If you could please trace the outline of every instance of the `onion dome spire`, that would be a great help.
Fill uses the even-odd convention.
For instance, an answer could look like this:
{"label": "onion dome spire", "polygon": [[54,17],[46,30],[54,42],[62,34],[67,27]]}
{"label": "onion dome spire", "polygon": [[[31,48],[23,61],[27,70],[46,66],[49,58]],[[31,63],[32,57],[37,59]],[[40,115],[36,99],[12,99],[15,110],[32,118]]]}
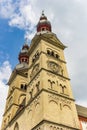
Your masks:
{"label": "onion dome spire", "polygon": [[42,32],[47,31],[51,32],[51,24],[48,20],[46,16],[44,15],[44,11],[42,11],[42,14],[37,25],[37,32]]}
{"label": "onion dome spire", "polygon": [[28,65],[29,61],[29,57],[28,52],[29,47],[27,43],[27,38],[23,46],[21,52],[20,50],[19,57],[18,58],[20,63],[27,63]]}

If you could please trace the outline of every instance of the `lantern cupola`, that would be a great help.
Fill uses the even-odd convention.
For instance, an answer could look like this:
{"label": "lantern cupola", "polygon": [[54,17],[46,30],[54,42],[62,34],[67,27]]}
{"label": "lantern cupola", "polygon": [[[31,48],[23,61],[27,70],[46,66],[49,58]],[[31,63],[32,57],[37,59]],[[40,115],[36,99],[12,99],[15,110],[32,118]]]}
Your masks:
{"label": "lantern cupola", "polygon": [[51,32],[51,24],[48,20],[46,16],[44,15],[44,11],[42,11],[42,14],[37,25],[37,32],[44,32],[48,31]]}
{"label": "lantern cupola", "polygon": [[29,61],[29,57],[28,52],[29,47],[27,43],[25,43],[22,48],[21,52],[19,53],[19,57],[18,58],[20,63],[27,63],[28,65]]}

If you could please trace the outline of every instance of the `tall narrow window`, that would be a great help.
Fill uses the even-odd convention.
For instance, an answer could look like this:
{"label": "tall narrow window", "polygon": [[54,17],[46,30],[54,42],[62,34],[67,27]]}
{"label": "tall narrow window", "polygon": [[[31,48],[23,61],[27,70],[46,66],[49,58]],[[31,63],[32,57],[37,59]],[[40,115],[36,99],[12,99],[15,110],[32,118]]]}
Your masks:
{"label": "tall narrow window", "polygon": [[54,56],[54,52],[52,50],[51,55]]}
{"label": "tall narrow window", "polygon": [[55,56],[58,60],[59,57],[58,54],[55,54]]}
{"label": "tall narrow window", "polygon": [[21,84],[21,89],[23,89],[23,84]]}
{"label": "tall narrow window", "polygon": [[42,31],[46,30],[44,29],[46,28],[42,28]]}
{"label": "tall narrow window", "polygon": [[50,55],[50,51],[48,50],[47,49],[47,54]]}
{"label": "tall narrow window", "polygon": [[14,127],[14,130],[19,130],[19,126],[17,122],[16,123]]}
{"label": "tall narrow window", "polygon": [[24,89],[27,90],[27,85],[25,83]]}

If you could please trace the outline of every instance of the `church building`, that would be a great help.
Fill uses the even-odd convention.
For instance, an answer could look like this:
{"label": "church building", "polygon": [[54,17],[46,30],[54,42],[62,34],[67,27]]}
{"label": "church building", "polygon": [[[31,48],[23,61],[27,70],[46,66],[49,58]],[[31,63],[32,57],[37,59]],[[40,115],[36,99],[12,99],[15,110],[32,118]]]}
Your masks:
{"label": "church building", "polygon": [[64,55],[64,50],[66,47],[57,37],[52,31],[52,27],[46,16],[45,17],[44,12],[42,12],[42,14],[37,25],[37,31],[35,35],[31,41],[30,46],[29,46],[27,42],[25,42],[19,54],[19,65],[18,63],[12,73],[8,82],[9,89],[8,94],[6,101],[5,111],[4,111],[2,124],[1,129],[2,130],[87,130],[87,108],[85,108],[81,106],[75,104],[75,100],[73,96],[71,87],[70,83],[70,79],[67,71],[66,62]]}

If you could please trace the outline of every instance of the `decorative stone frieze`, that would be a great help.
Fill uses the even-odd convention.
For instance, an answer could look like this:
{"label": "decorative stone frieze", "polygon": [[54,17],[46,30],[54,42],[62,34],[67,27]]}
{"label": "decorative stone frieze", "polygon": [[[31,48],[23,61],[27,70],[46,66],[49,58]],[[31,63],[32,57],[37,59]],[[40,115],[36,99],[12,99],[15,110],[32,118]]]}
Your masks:
{"label": "decorative stone frieze", "polygon": [[57,106],[61,108],[59,109],[62,110],[62,108],[66,106],[70,109],[71,109],[71,103],[72,105],[71,101],[65,98],[61,97],[57,95],[52,94],[48,94],[48,102],[50,103],[52,101],[56,102],[56,104],[61,104]]}

